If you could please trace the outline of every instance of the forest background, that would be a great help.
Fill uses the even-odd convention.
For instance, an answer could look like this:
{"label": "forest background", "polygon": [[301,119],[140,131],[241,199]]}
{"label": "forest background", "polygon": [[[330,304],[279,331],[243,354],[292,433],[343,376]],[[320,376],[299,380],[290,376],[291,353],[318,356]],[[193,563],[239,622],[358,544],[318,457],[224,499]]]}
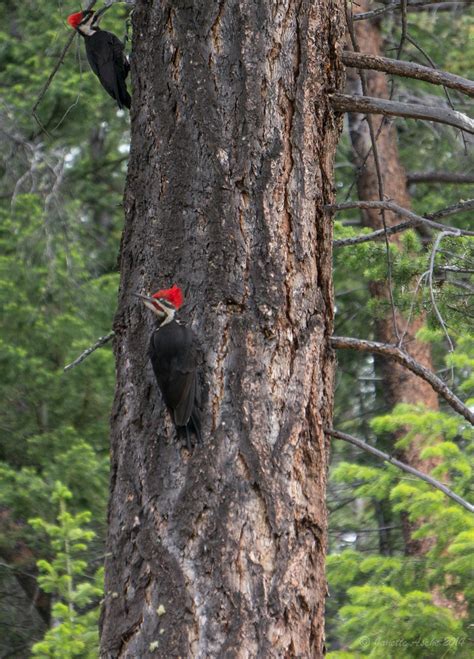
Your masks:
{"label": "forest background", "polygon": [[[97,656],[99,611],[108,489],[108,424],[114,384],[114,362],[109,343],[78,366],[65,372],[64,367],[111,329],[118,284],[117,258],[123,221],[122,200],[129,145],[129,119],[104,92],[89,69],[81,41],[76,39],[38,109],[39,124],[32,116],[32,107],[68,36],[65,18],[78,8],[72,2],[4,1],[0,7],[0,216],[1,375],[0,522],[0,657]],[[472,656],[472,561],[474,525],[468,512],[433,489],[343,442],[333,442],[328,505],[330,510],[329,597],[327,604],[327,644],[331,657],[390,656],[405,657]],[[396,434],[398,451],[405,452],[416,438],[426,469],[468,499],[472,465],[472,427],[442,404],[438,411],[411,404],[388,405],[378,367],[371,356],[346,351],[339,353],[334,426],[393,454]],[[412,284],[428,270],[435,236],[410,231],[390,248],[394,302],[402,312],[426,317],[417,337],[431,344],[434,368],[465,401],[474,395],[473,293],[474,252],[472,238],[445,236],[434,257],[432,293],[453,347],[437,319],[429,289],[422,281],[416,296]],[[423,215],[473,197],[474,165],[472,139],[451,128],[416,120],[395,120],[401,161],[406,169],[413,209]],[[373,297],[373,282],[387,280],[386,246],[382,240],[335,248],[336,334],[372,339],[375,323],[387,314],[387,302]],[[406,43],[402,58],[427,64],[427,55],[442,69],[468,78],[474,69],[474,10],[465,4],[450,10],[409,13],[409,29],[415,43]],[[353,198],[357,169],[347,128],[340,141],[336,166],[338,202]],[[447,104],[442,88],[397,77],[396,97],[430,104]],[[379,22],[385,55],[395,56],[401,30],[400,14],[386,14]],[[359,211],[350,210],[335,217],[336,240],[361,234]],[[107,15],[105,26],[124,38],[129,8],[119,2]],[[445,218],[444,223],[465,229],[472,228],[472,210]],[[452,92],[453,107],[472,116],[472,101]],[[455,184],[419,175],[434,171],[463,176]],[[411,539],[423,544],[417,552],[407,545],[407,523]]]}

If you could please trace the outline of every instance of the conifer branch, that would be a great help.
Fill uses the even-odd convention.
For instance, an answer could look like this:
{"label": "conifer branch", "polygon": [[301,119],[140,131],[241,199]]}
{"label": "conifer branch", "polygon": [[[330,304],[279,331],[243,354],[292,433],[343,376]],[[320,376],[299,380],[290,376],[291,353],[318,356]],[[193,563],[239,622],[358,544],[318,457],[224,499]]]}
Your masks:
{"label": "conifer branch", "polygon": [[460,112],[439,107],[434,107],[421,104],[407,103],[366,96],[349,95],[337,93],[332,93],[330,99],[335,112],[356,112],[366,114],[380,114],[384,116],[395,116],[426,120],[449,125],[474,135],[474,120]]}
{"label": "conifer branch", "polygon": [[388,454],[383,452],[361,440],[346,433],[330,428],[325,429],[326,434],[338,439],[348,442],[369,453],[397,467],[401,470],[413,475],[429,484],[442,492],[447,496],[462,506],[470,512],[474,512],[474,506],[464,499],[455,493],[449,488],[439,481],[407,464],[400,461]]}
{"label": "conifer branch", "polygon": [[393,345],[347,337],[332,336],[330,340],[333,348],[340,349],[349,349],[381,355],[392,359],[417,375],[424,380],[429,383],[436,392],[445,399],[448,404],[472,424],[474,424],[474,414],[449,388],[444,382],[431,371],[418,362],[400,348]]}
{"label": "conifer branch", "polygon": [[400,76],[422,80],[434,84],[454,89],[474,98],[474,81],[443,71],[415,63],[357,52],[349,51],[343,51],[342,56],[342,60],[345,65],[350,67],[362,69],[370,69]]}

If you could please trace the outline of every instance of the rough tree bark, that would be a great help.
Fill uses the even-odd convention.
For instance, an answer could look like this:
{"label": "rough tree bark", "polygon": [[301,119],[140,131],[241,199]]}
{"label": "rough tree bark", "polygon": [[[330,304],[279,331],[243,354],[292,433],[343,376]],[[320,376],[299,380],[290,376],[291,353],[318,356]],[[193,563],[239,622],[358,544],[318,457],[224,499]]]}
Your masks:
{"label": "rough tree bark", "polygon": [[[396,129],[392,122],[380,117],[373,117],[372,121],[377,138],[378,154],[385,196],[404,208],[411,209],[411,200],[407,187],[406,174],[399,156]],[[439,410],[437,394],[428,383],[408,371],[402,366],[382,357],[377,357],[376,362],[383,379],[382,387],[387,407],[392,408],[398,403],[420,403],[429,409]],[[358,168],[357,183],[359,198],[363,200],[379,200],[379,188],[375,162],[372,152],[363,164],[371,148],[370,134],[365,116],[351,113],[349,117],[349,126],[355,161]],[[416,360],[428,369],[433,370],[430,344],[416,340],[416,334],[425,322],[423,313],[409,321],[397,311],[396,316],[397,333],[401,337],[406,330],[403,348]],[[354,24],[356,38],[363,52],[375,56],[382,55],[382,34],[376,21],[361,21]],[[388,311],[386,316],[375,321],[374,332],[376,340],[383,343],[396,344],[398,340],[395,332],[392,313]],[[387,77],[384,73],[374,70],[365,71],[369,95],[380,98],[389,98]],[[415,439],[404,453],[404,460],[410,465],[423,472],[435,465],[419,458],[422,441]],[[416,541],[411,537],[412,527],[405,519],[405,541],[407,554],[424,553],[428,547],[427,541]],[[363,224],[374,229],[382,228],[380,210],[367,209],[361,212]],[[376,282],[371,285],[372,294],[389,302],[390,298],[387,282]],[[360,93],[360,80],[356,69],[348,70],[347,85],[351,93]],[[398,224],[404,218],[388,210],[385,214],[387,227]],[[369,8],[369,2],[362,0],[353,11],[362,12]],[[390,241],[400,245],[400,235],[390,236]]]}
{"label": "rough tree bark", "polygon": [[[106,590],[101,627],[102,657],[245,657],[322,656],[323,648],[326,524],[325,492],[328,446],[322,430],[332,413],[333,355],[327,340],[332,331],[331,220],[323,206],[333,201],[333,159],[340,126],[330,107],[327,93],[340,87],[339,47],[343,25],[340,0],[232,1],[149,2],[138,0],[134,11],[132,137],[125,205],[126,219],[121,252],[121,282],[116,331],[117,386],[112,418],[112,449]],[[179,442],[156,388],[146,353],[153,320],[131,294],[176,283],[184,286],[187,302],[180,317],[192,323],[202,345],[202,383],[204,390],[204,443],[190,455]]]}

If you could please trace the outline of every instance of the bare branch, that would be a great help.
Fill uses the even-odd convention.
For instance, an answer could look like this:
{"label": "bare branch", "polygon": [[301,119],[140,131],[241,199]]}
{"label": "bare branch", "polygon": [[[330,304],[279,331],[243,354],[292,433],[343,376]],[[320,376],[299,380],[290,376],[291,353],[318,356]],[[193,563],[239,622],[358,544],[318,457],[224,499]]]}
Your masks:
{"label": "bare branch", "polygon": [[[451,10],[462,4],[469,4],[470,0],[457,0],[440,2],[439,0],[408,0],[407,5],[408,11],[417,11],[425,9],[447,10]],[[394,11],[400,11],[401,7],[401,2],[393,2],[384,7],[383,7],[367,12],[355,14],[353,20],[355,21],[371,19]]]}
{"label": "bare branch", "polygon": [[[474,236],[474,231],[464,230],[448,227],[431,219],[421,216],[390,201],[355,201],[326,206],[327,210],[338,211],[354,208],[368,209],[381,208],[392,211],[398,215],[408,218],[408,222],[401,223],[392,227],[387,228],[386,232],[388,235],[401,232],[411,227],[419,225],[425,225],[433,229],[443,231],[449,230],[452,234],[459,235]],[[338,247],[366,242],[382,237],[385,233],[385,228],[371,233],[351,238],[335,240],[333,246]],[[443,217],[448,209],[443,209],[429,217]],[[469,202],[461,202],[457,206],[459,211],[467,209],[463,206]],[[446,214],[454,214],[453,207],[449,207],[450,213]]]}
{"label": "bare branch", "polygon": [[413,172],[407,174],[407,180],[408,184],[419,183],[436,183],[440,182],[444,183],[463,184],[469,184],[474,183],[474,174],[464,174],[451,172],[435,171],[431,171],[427,172]]}
{"label": "bare branch", "polygon": [[432,251],[430,256],[429,271],[429,275],[428,279],[429,285],[430,297],[435,314],[444,332],[450,347],[450,352],[454,352],[454,347],[452,342],[446,325],[436,303],[433,286],[433,275],[436,253],[443,237],[448,235],[452,235],[452,233],[448,231],[442,231],[436,238],[433,244]]}
{"label": "bare branch", "polygon": [[440,85],[454,89],[474,98],[474,82],[459,76],[415,63],[350,51],[343,51],[342,56],[343,63],[347,66],[362,69],[370,69],[405,77],[423,80],[430,83]]}
{"label": "bare branch", "polygon": [[413,227],[416,224],[412,221],[408,221],[387,228],[378,230],[365,234],[344,239],[337,239],[333,241],[333,247],[337,248],[340,247],[350,246],[372,241],[385,236],[383,235],[392,235],[403,231]]}
{"label": "bare branch", "polygon": [[438,107],[433,107],[420,104],[399,102],[365,96],[354,96],[335,93],[330,95],[331,102],[335,111],[340,112],[358,112],[366,114],[380,114],[386,116],[397,116],[409,118],[426,120],[453,126],[469,133],[474,134],[474,120],[467,116],[459,112]]}
{"label": "bare branch", "polygon": [[462,506],[470,512],[474,512],[474,506],[439,481],[407,464],[406,464],[370,445],[365,442],[346,433],[330,428],[326,428],[325,433],[333,437],[348,442],[369,453],[397,467],[401,470],[414,476],[424,481],[442,492],[447,496]]}
{"label": "bare branch", "polygon": [[450,216],[457,213],[466,211],[474,209],[474,199],[468,199],[470,200],[461,201],[453,205],[440,210],[428,215],[430,220],[435,220]]}
{"label": "bare branch", "polygon": [[99,348],[103,346],[111,340],[116,335],[113,331],[108,334],[104,336],[99,338],[97,342],[92,346],[87,349],[77,358],[71,363],[64,367],[64,371],[68,371],[81,363],[92,353]]}
{"label": "bare branch", "polygon": [[330,340],[333,347],[337,349],[353,349],[359,351],[382,355],[390,358],[402,365],[429,383],[436,392],[444,398],[451,407],[465,418],[472,424],[474,424],[474,414],[449,388],[446,384],[431,371],[422,365],[401,349],[393,345],[364,340],[348,337],[341,337],[333,336]]}

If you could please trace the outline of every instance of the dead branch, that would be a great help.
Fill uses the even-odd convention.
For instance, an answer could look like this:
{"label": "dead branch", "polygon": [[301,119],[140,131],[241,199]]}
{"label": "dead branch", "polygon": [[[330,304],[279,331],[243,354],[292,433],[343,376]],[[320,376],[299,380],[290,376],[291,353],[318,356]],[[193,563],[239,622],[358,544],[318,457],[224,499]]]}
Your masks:
{"label": "dead branch", "polygon": [[348,337],[341,337],[333,336],[330,340],[333,347],[337,349],[349,349],[381,355],[392,359],[405,367],[429,383],[436,392],[445,399],[448,404],[472,424],[474,424],[474,414],[449,388],[445,383],[432,372],[426,368],[401,349],[393,345],[364,340]]}
{"label": "dead branch", "polygon": [[[443,212],[446,213],[447,209],[443,209],[428,217],[421,216],[390,201],[355,201],[326,206],[326,209],[337,212],[343,210],[355,208],[366,209],[383,208],[403,217],[407,217],[408,221],[387,228],[386,232],[388,235],[400,232],[417,225],[425,225],[435,230],[444,231],[448,230],[454,234],[459,235],[474,236],[474,231],[464,230],[448,227],[431,219],[432,216],[444,217]],[[366,242],[377,239],[385,234],[385,229],[382,229],[356,237],[338,240],[333,243],[335,247],[339,247]],[[469,202],[461,202],[457,205],[459,212],[466,209],[463,205]],[[449,207],[450,212],[446,214],[454,214],[453,207]]]}
{"label": "dead branch", "polygon": [[450,216],[457,213],[466,211],[474,209],[474,199],[468,199],[470,200],[461,201],[453,205],[440,210],[428,215],[429,220],[435,220]]}
{"label": "dead branch", "polygon": [[89,355],[99,348],[103,346],[111,340],[115,335],[114,330],[108,334],[104,336],[99,338],[97,342],[92,346],[87,349],[77,358],[71,363],[64,367],[64,371],[67,371],[78,365],[84,361]]}
{"label": "dead branch", "polygon": [[333,107],[336,112],[357,112],[367,114],[380,114],[384,116],[396,116],[409,118],[426,120],[449,125],[472,134],[474,134],[474,120],[467,116],[454,110],[449,110],[439,107],[433,107],[420,104],[406,103],[365,96],[354,96],[336,93],[329,95]]}
{"label": "dead branch", "polygon": [[433,84],[440,85],[454,89],[474,98],[474,82],[465,78],[449,73],[415,63],[350,51],[343,51],[342,56],[342,60],[345,65],[355,68],[364,69],[370,69],[405,77],[422,80]]}
{"label": "dead branch", "polygon": [[443,237],[453,234],[449,231],[442,231],[436,238],[433,244],[432,251],[430,257],[428,282],[429,286],[430,297],[433,309],[447,339],[450,348],[450,352],[454,352],[454,347],[450,337],[447,327],[436,303],[433,285],[433,274],[434,270],[436,253]]}
{"label": "dead branch", "polygon": [[335,248],[355,245],[376,240],[383,237],[386,235],[392,235],[403,231],[413,227],[416,224],[412,221],[407,221],[387,228],[374,231],[366,234],[344,239],[337,239],[333,241],[333,247]]}
{"label": "dead branch", "polygon": [[[407,5],[407,11],[416,11],[433,9],[440,10],[451,10],[462,4],[467,4],[472,0],[457,0],[440,2],[439,0],[408,0]],[[393,2],[384,7],[383,7],[363,13],[355,14],[353,19],[354,21],[372,19],[391,12],[401,10],[402,2]]]}
{"label": "dead branch", "polygon": [[424,481],[442,492],[447,496],[462,506],[470,512],[474,512],[474,506],[463,498],[456,494],[449,488],[434,478],[406,464],[370,445],[365,442],[346,433],[330,428],[326,428],[325,433],[333,437],[348,442],[369,453],[395,466],[401,470],[414,476]]}
{"label": "dead branch", "polygon": [[439,171],[430,171],[426,172],[413,172],[407,174],[407,180],[408,184],[425,183],[438,183],[469,184],[474,183],[474,174],[467,174]]}

